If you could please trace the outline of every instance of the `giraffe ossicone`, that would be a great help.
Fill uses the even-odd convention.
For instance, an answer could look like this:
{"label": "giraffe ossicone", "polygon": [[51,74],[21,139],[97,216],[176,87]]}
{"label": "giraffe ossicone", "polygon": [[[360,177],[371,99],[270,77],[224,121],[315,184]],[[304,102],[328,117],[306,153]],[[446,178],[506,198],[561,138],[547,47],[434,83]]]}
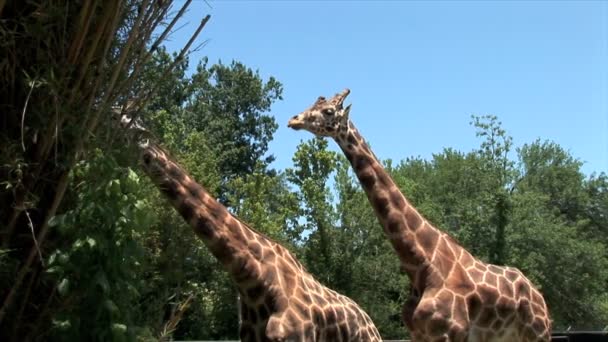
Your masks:
{"label": "giraffe ossicone", "polygon": [[207,191],[194,180],[163,148],[159,146],[140,122],[134,122],[126,115],[118,121],[139,148],[141,165],[144,171],[167,198],[230,275],[241,297],[241,318],[240,337],[242,341],[381,341],[380,334],[367,314],[353,300],[326,287],[316,280],[286,248],[248,225],[232,214]]}
{"label": "giraffe ossicone", "polygon": [[445,232],[438,229],[425,219],[405,197],[390,175],[383,167],[349,118],[350,106],[344,107],[344,102],[351,90],[346,89],[328,100],[320,96],[312,106],[289,120],[288,127],[298,130],[306,130],[318,136],[331,137],[336,141],[351,164],[384,231],[410,280],[410,296],[403,306],[402,317],[409,330],[413,341],[550,341],[551,323],[544,299],[535,286],[517,268],[487,264],[476,258]]}

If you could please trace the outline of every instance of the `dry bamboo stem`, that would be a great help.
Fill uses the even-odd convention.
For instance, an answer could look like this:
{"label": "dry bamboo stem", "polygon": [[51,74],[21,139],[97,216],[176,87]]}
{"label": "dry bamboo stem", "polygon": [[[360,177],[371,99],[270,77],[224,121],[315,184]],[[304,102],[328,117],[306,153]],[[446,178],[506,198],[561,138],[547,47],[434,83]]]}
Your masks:
{"label": "dry bamboo stem", "polygon": [[[106,5],[104,10],[103,19],[101,20],[101,24],[97,26],[97,29],[91,42],[92,44],[88,49],[80,68],[79,73],[79,77],[76,82],[73,86],[73,90],[72,95],[68,103],[73,103],[74,98],[76,97],[81,90],[80,87],[81,83],[87,74],[90,74],[96,71],[95,68],[89,68],[94,55],[97,51],[97,47],[102,40],[101,38],[106,28],[112,21],[112,14],[116,14],[114,13],[117,12],[112,10],[117,8],[109,6],[111,5]],[[116,5],[117,1],[112,3]]]}
{"label": "dry bamboo stem", "polygon": [[77,57],[82,46],[84,40],[89,29],[95,7],[90,0],[87,0],[83,6],[80,13],[79,29],[71,47],[68,55],[68,59],[69,63],[75,63]]}
{"label": "dry bamboo stem", "polygon": [[[30,270],[31,266],[37,254],[36,248],[32,247],[25,263],[19,271],[12,287],[5,299],[0,310],[0,326],[8,309],[12,303],[21,284],[26,275]],[[51,217],[55,216],[56,211],[64,195],[67,188],[69,171],[66,170],[62,175],[58,184],[57,191],[51,206],[45,218],[38,237],[38,241],[41,243],[44,241],[49,229],[48,222]]]}
{"label": "dry bamboo stem", "polygon": [[[168,74],[172,71],[179,61],[181,61],[188,50],[194,41],[200,33],[210,18],[210,15],[206,15],[202,20],[197,29],[185,46],[182,49],[171,65],[167,68],[161,77],[161,80],[168,76]],[[159,82],[152,90],[141,99],[135,103],[134,107],[136,110],[133,115],[133,119],[136,119],[138,113],[137,109],[141,108],[142,104],[146,102],[151,97],[157,93]],[[135,120],[130,121],[135,123]]]}

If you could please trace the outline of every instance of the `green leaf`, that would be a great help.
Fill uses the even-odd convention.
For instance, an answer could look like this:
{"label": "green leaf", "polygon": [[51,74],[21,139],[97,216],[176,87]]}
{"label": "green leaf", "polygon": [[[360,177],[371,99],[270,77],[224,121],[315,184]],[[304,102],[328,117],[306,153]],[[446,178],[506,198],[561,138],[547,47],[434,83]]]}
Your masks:
{"label": "green leaf", "polygon": [[65,278],[61,280],[61,281],[58,285],[57,289],[60,295],[63,296],[64,296],[68,293],[69,289],[69,285],[70,283],[68,279],[66,278]]}
{"label": "green leaf", "polygon": [[49,227],[54,227],[62,224],[64,220],[64,215],[55,215],[49,219],[48,224]]}
{"label": "green leaf", "polygon": [[113,323],[111,328],[113,333],[123,334],[126,333],[127,329],[127,326],[124,324],[117,323]]}
{"label": "green leaf", "polygon": [[103,271],[99,271],[95,276],[95,283],[100,286],[104,293],[106,293],[109,291],[110,287],[109,283],[105,274]]}
{"label": "green leaf", "polygon": [[87,244],[92,248],[96,246],[96,240],[90,237],[87,237],[86,240]]}

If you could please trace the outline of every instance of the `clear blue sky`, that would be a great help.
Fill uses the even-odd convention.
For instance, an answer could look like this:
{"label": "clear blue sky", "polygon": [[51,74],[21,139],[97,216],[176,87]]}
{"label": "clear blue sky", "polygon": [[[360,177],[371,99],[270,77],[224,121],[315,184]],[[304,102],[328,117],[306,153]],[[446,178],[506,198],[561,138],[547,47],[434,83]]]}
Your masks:
{"label": "clear blue sky", "polygon": [[210,42],[202,50],[191,55],[191,68],[195,67],[201,57],[208,56],[211,62],[238,60],[258,71],[265,78],[271,75],[284,84],[284,100],[276,103],[271,112],[280,126],[269,149],[278,159],[274,166],[281,169],[292,165],[291,159],[298,143],[311,137],[310,133],[286,128],[287,119],[308,107],[320,95],[330,96],[346,87],[352,91],[346,103],[353,103],[351,119],[370,143],[378,158],[400,160],[409,156],[429,158],[447,146],[466,152],[480,145],[469,122],[471,114],[497,114],[517,146],[542,138],[555,141],[585,163],[583,169],[586,173],[608,171],[608,1],[541,1],[537,2],[511,1],[424,1],[208,1],[194,0],[186,19],[190,23],[175,33],[167,45],[170,50],[182,46],[205,14],[211,14],[211,19],[199,38]]}

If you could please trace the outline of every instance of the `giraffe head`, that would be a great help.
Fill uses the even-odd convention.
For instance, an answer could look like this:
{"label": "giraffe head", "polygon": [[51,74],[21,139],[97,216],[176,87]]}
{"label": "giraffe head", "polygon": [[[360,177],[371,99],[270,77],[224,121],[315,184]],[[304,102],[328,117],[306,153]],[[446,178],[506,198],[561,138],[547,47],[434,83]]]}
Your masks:
{"label": "giraffe head", "polygon": [[159,180],[164,173],[163,170],[170,161],[165,152],[158,146],[150,142],[154,137],[152,133],[144,126],[141,119],[137,117],[133,118],[132,114],[120,109],[114,109],[114,114],[113,119],[118,121],[121,128],[125,130],[126,134],[126,142],[128,146],[133,143],[138,147],[140,155],[140,163],[146,173],[154,180]]}
{"label": "giraffe head", "polygon": [[345,108],[343,106],[344,101],[350,92],[347,88],[327,101],[324,97],[319,97],[315,103],[311,107],[290,119],[287,126],[295,130],[304,129],[318,136],[323,136],[336,137],[339,133],[344,131],[348,128],[350,105]]}

